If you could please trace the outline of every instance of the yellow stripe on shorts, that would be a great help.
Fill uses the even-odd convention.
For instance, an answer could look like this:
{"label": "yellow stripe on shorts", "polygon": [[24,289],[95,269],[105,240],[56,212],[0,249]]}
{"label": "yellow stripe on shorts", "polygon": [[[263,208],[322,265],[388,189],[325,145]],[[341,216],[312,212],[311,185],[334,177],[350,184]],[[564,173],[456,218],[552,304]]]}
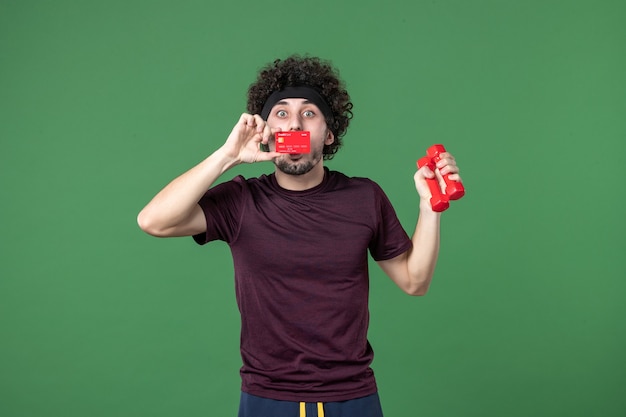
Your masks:
{"label": "yellow stripe on shorts", "polygon": [[[317,417],[324,417],[324,412],[323,403],[318,401],[317,406]],[[305,402],[301,402],[299,403],[300,409],[300,417],[306,417],[306,404]]]}

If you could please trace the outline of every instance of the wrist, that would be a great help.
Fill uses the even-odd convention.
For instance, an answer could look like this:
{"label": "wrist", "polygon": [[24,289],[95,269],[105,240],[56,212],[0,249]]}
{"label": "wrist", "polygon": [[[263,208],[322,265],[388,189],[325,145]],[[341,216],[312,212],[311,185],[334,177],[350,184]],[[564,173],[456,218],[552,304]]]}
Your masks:
{"label": "wrist", "polygon": [[240,164],[241,162],[238,158],[233,156],[222,147],[218,149],[208,158],[212,163],[217,165],[220,169],[221,173],[225,172],[229,169],[235,166]]}
{"label": "wrist", "polygon": [[432,217],[433,219],[437,219],[441,217],[441,212],[437,212],[433,210],[430,202],[429,199],[421,199],[419,206],[419,210],[420,216],[425,217]]}

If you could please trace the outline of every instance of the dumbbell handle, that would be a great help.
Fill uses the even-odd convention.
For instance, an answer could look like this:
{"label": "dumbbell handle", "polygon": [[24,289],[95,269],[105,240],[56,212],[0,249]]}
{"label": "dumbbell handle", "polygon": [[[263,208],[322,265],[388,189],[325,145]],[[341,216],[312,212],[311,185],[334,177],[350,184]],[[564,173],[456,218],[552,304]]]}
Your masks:
{"label": "dumbbell handle", "polygon": [[[454,181],[449,178],[449,174],[447,174],[442,176],[446,185],[446,194],[449,200],[457,200],[464,196],[465,192],[464,188],[462,183]],[[440,159],[440,154],[446,152],[445,147],[439,143],[428,148],[427,153],[427,157],[431,159],[435,165]]]}
{"label": "dumbbell handle", "polygon": [[[438,182],[436,178],[426,178],[426,182],[428,186],[431,193],[430,203],[433,211],[438,212],[442,212],[446,210],[449,206],[448,197],[442,193]],[[417,161],[417,165],[418,169],[426,165],[434,172],[435,167],[430,157],[422,157]]]}

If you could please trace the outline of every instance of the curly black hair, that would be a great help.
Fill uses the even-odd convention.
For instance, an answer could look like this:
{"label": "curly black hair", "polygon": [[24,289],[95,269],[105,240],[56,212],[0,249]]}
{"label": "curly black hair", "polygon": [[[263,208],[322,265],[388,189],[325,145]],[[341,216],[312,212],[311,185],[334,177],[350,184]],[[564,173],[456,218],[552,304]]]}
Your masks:
{"label": "curly black hair", "polygon": [[328,160],[332,159],[342,145],[342,138],[345,134],[353,115],[352,111],[353,105],[344,83],[339,77],[338,72],[329,62],[316,57],[302,57],[298,55],[292,55],[283,60],[279,59],[261,69],[257,79],[248,89],[247,100],[247,111],[252,114],[260,114],[267,99],[273,92],[282,90],[286,87],[306,85],[314,89],[325,99],[332,111],[332,116],[326,118],[327,127],[333,132],[335,139],[331,145],[325,145],[323,152],[323,159]]}

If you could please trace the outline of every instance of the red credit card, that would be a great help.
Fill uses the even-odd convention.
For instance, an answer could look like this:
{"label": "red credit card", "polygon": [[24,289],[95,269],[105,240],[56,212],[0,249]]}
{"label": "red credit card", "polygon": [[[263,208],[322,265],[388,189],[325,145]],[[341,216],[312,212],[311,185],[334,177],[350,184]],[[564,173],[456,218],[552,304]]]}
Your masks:
{"label": "red credit card", "polygon": [[301,154],[310,153],[310,131],[282,131],[276,133],[275,136],[276,152],[292,154]]}

